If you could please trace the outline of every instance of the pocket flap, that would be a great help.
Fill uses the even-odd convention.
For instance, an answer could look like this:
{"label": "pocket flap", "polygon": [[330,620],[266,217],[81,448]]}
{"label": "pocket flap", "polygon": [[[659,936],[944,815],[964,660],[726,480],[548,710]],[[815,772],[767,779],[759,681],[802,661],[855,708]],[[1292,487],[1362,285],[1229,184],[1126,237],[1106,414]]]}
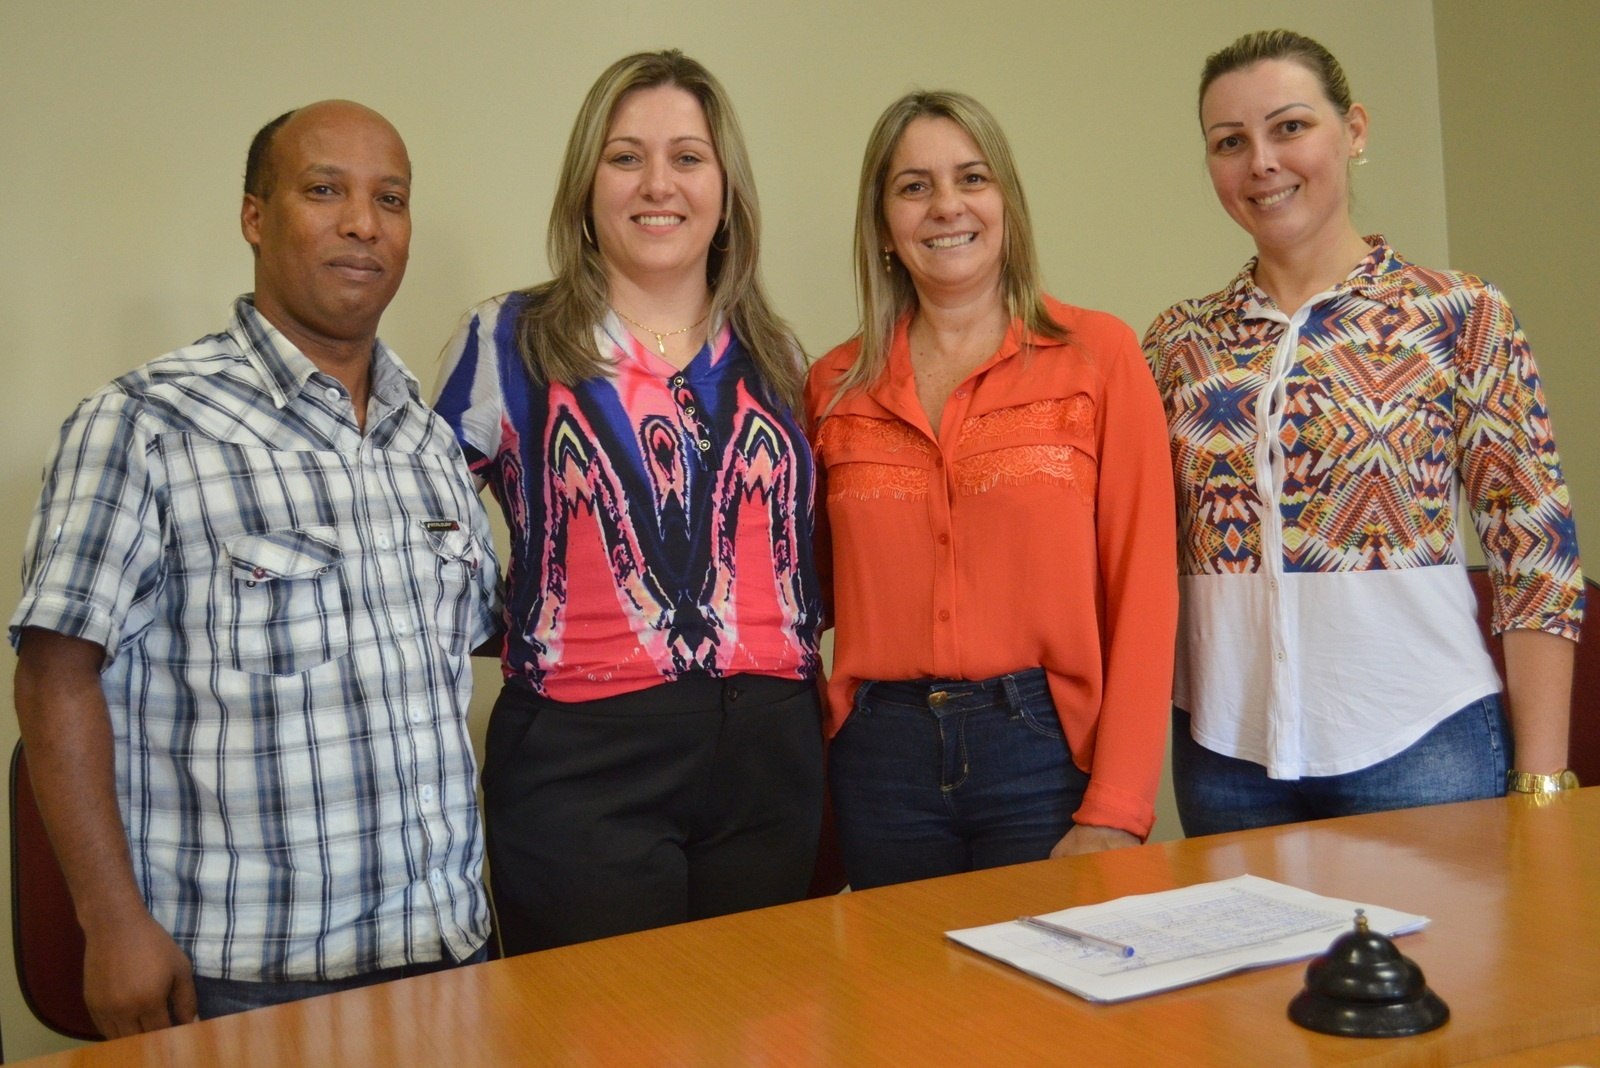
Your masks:
{"label": "pocket flap", "polygon": [[343,554],[335,539],[335,530],[330,525],[277,531],[256,535],[241,535],[228,541],[227,549],[235,579],[254,582],[315,577],[341,564]]}
{"label": "pocket flap", "polygon": [[465,525],[455,521],[429,520],[422,524],[429,544],[436,555],[443,559],[457,560],[466,555],[473,545],[473,534]]}

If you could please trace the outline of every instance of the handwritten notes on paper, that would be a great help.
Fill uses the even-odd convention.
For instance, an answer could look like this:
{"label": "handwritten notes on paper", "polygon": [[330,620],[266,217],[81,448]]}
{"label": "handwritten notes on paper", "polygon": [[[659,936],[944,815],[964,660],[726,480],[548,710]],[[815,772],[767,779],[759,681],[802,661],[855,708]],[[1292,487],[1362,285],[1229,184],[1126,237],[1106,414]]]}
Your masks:
{"label": "handwritten notes on paper", "polygon": [[1326,897],[1248,874],[1235,878],[1048,913],[1040,917],[1135,949],[1134,955],[1126,958],[1081,940],[1063,937],[1014,921],[946,933],[953,940],[1093,1001],[1120,1001],[1213,978],[1239,970],[1308,957],[1324,950],[1337,934],[1351,927],[1355,908],[1365,908],[1371,928],[1391,936],[1422,929],[1428,918],[1368,904]]}

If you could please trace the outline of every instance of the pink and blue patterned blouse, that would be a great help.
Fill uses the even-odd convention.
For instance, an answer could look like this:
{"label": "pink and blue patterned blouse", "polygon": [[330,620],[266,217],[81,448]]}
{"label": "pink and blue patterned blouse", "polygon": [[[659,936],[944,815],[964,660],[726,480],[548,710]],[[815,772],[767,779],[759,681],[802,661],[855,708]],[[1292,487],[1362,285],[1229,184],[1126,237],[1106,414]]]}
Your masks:
{"label": "pink and blue patterned blouse", "polygon": [[1289,314],[1253,284],[1254,260],[1218,293],[1174,305],[1154,321],[1143,343],[1166,407],[1178,498],[1181,614],[1174,701],[1192,713],[1195,740],[1219,752],[1264,764],[1274,778],[1337,774],[1365,767],[1401,751],[1454,711],[1500,687],[1477,630],[1457,510],[1469,512],[1495,579],[1494,628],[1532,628],[1575,639],[1584,607],[1576,534],[1540,380],[1527,341],[1502,293],[1473,276],[1412,266],[1376,236],[1370,254],[1343,282]]}
{"label": "pink and blue patterned blouse", "polygon": [[770,397],[743,345],[725,324],[682,371],[637,342],[611,312],[595,329],[596,346],[614,361],[615,372],[571,387],[533,383],[517,351],[517,319],[530,297],[518,291],[477,307],[447,348],[436,408],[455,429],[473,471],[500,502],[513,539],[507,581],[508,631],[503,669],[552,700],[581,701],[632,692],[700,670],[719,677],[744,672],[805,679],[817,673],[821,605],[812,552],[814,470],[807,440],[787,407]]}

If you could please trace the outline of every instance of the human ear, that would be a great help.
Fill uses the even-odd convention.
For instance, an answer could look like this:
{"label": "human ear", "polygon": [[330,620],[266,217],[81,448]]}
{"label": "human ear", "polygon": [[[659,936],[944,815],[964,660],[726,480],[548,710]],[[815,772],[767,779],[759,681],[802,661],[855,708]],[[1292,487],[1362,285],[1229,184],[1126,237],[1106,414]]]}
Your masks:
{"label": "human ear", "polygon": [[243,198],[240,213],[240,225],[243,236],[252,249],[259,251],[260,238],[261,201],[253,194],[246,193]]}
{"label": "human ear", "polygon": [[1344,118],[1345,125],[1351,139],[1352,156],[1359,154],[1364,148],[1367,137],[1369,116],[1364,106],[1359,103],[1353,103],[1347,112]]}

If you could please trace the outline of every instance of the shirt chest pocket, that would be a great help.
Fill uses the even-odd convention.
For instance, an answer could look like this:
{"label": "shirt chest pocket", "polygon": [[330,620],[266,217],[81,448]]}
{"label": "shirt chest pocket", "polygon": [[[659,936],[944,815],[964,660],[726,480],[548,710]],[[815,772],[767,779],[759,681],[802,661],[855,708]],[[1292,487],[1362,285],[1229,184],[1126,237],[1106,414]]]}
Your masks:
{"label": "shirt chest pocket", "polygon": [[333,526],[311,526],[234,537],[226,543],[226,581],[232,588],[217,601],[227,617],[221,620],[221,652],[225,665],[249,673],[282,676],[297,675],[344,656],[350,649],[342,554]]}
{"label": "shirt chest pocket", "polygon": [[435,631],[438,644],[447,652],[458,656],[468,654],[475,627],[476,592],[479,568],[483,566],[483,554],[472,532],[459,522],[452,521],[426,521],[420,525],[424,536],[417,550],[423,575],[432,575],[436,582],[432,587],[432,604],[423,606],[426,612],[426,624]]}

